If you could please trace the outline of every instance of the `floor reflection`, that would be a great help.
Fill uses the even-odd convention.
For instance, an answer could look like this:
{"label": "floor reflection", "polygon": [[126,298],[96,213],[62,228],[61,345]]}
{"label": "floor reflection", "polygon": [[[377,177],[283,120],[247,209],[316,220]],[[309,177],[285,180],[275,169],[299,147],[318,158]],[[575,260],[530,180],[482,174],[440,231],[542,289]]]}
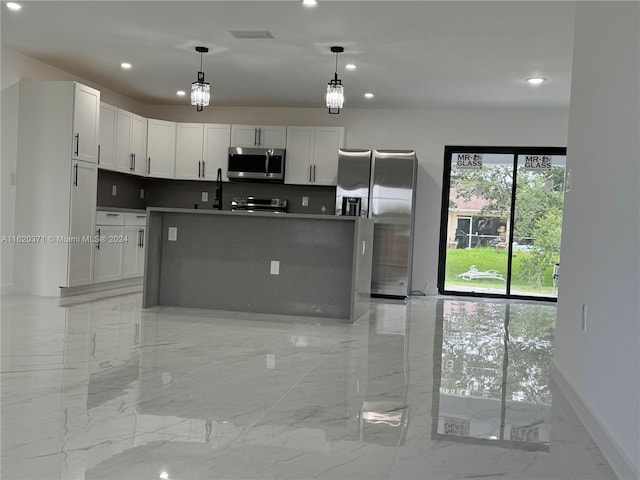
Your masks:
{"label": "floor reflection", "polygon": [[31,297],[6,297],[2,304],[2,479],[147,479],[247,478],[274,479],[453,479],[489,475],[526,479],[615,478],[600,453],[550,384],[547,370],[553,353],[555,305],[441,298],[416,298],[404,301],[373,300],[368,314],[353,324],[324,319],[273,316],[178,308],[141,309],[141,295],[127,295],[63,307],[51,300]]}
{"label": "floor reflection", "polygon": [[548,371],[553,352],[553,334],[555,326],[555,305],[475,302],[452,300],[439,300],[434,348],[434,386],[432,439],[455,441],[472,441],[478,444],[495,444],[509,448],[535,449],[549,451],[549,421],[552,398],[548,380]]}

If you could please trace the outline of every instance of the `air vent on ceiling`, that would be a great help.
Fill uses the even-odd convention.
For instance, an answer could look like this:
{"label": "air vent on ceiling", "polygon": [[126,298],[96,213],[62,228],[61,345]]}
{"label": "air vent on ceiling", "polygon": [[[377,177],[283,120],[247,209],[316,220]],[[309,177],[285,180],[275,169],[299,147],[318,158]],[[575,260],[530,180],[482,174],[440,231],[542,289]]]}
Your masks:
{"label": "air vent on ceiling", "polygon": [[268,31],[262,31],[240,30],[233,30],[229,32],[236,38],[239,39],[274,39],[273,35]]}

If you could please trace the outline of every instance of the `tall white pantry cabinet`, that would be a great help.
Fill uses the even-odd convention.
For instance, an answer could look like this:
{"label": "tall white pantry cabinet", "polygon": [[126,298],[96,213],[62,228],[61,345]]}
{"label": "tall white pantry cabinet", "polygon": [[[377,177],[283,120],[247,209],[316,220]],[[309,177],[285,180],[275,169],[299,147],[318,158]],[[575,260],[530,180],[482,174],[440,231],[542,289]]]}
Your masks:
{"label": "tall white pantry cabinet", "polygon": [[93,283],[93,270],[95,210],[97,191],[97,172],[100,92],[76,82],[45,82],[21,81],[20,86],[19,125],[18,130],[18,157],[16,177],[16,240],[14,264],[16,293],[50,296],[60,296],[60,287],[73,287]]}

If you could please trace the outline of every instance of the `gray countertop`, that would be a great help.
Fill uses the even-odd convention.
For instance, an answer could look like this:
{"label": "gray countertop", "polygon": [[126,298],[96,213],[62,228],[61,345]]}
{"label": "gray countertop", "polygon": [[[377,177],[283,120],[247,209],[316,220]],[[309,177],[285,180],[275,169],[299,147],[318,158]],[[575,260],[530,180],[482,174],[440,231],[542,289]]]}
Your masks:
{"label": "gray countertop", "polygon": [[144,209],[123,208],[115,207],[111,207],[97,206],[95,211],[105,211],[116,212],[129,213],[146,214],[146,210]]}
{"label": "gray countertop", "polygon": [[260,212],[232,211],[226,210],[200,209],[166,208],[162,207],[151,207],[146,210],[151,213],[155,212],[164,213],[179,213],[203,215],[212,215],[260,217],[266,217],[294,219],[301,219],[343,221],[354,221],[365,217],[347,216],[324,215],[312,214],[284,213]]}

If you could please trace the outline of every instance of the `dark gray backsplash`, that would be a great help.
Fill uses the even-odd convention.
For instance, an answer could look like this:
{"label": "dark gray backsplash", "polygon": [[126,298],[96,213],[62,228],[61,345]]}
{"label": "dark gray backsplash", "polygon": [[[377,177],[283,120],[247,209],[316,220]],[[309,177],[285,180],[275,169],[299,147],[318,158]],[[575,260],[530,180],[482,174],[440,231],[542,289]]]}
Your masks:
{"label": "dark gray backsplash", "polygon": [[[158,207],[191,208],[212,209],[215,196],[215,182],[141,178],[115,172],[99,171],[98,182],[98,206],[105,207],[135,208]],[[230,210],[232,198],[236,196],[251,196],[271,198],[282,198],[288,200],[288,213],[299,213],[320,214],[324,205],[328,214],[333,215],[335,211],[335,187],[329,186],[290,185],[252,182],[223,182],[223,210]],[[208,192],[208,202],[201,202],[202,192]],[[111,196],[112,185],[117,185],[117,193],[115,197]],[[308,207],[302,207],[302,200],[304,196],[308,197]],[[139,199],[140,188],[144,189],[144,200]]]}
{"label": "dark gray backsplash", "polygon": [[[103,170],[98,170],[98,177],[97,206],[104,207],[146,209],[146,200],[140,198],[140,189],[146,189],[145,184],[146,179],[131,175]],[[116,187],[116,195],[112,196],[114,184]]]}

